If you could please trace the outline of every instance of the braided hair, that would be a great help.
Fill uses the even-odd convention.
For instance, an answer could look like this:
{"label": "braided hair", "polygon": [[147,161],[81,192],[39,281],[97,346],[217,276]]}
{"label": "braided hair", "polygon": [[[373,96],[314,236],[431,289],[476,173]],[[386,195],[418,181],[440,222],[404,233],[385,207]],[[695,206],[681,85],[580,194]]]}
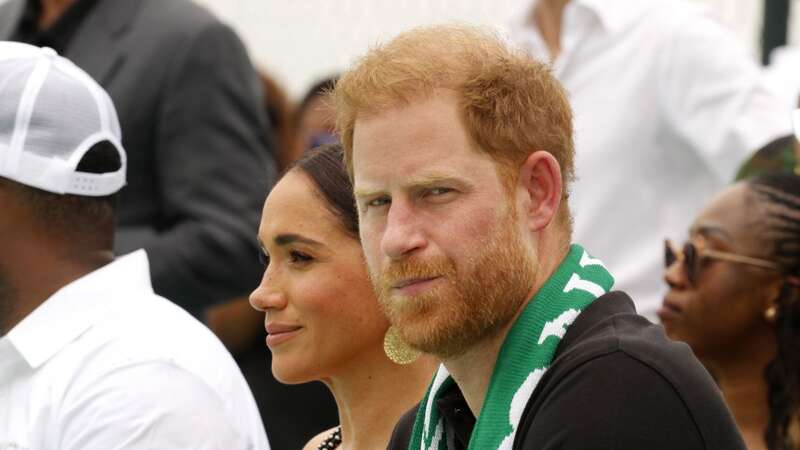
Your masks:
{"label": "braided hair", "polygon": [[795,450],[800,443],[793,441],[790,428],[798,419],[798,408],[800,404],[800,286],[800,212],[800,177],[792,174],[774,174],[757,177],[748,182],[757,200],[765,206],[766,215],[760,218],[765,226],[764,238],[770,247],[773,259],[780,267],[785,279],[776,302],[775,331],[777,335],[777,355],[765,368],[764,375],[768,389],[769,419],[764,435],[768,450]]}

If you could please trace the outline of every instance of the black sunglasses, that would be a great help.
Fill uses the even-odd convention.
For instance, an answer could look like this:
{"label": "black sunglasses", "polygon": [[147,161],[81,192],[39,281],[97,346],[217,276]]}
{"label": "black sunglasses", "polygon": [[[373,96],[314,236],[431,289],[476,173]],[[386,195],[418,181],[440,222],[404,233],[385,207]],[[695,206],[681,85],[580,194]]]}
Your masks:
{"label": "black sunglasses", "polygon": [[704,258],[722,260],[735,263],[750,265],[772,270],[780,270],[780,266],[770,261],[733,253],[718,251],[712,249],[706,248],[701,244],[696,244],[692,242],[688,242],[684,245],[682,250],[678,249],[668,238],[665,242],[665,268],[670,268],[675,262],[683,262],[683,266],[684,274],[691,285],[694,285],[699,275],[700,266]]}

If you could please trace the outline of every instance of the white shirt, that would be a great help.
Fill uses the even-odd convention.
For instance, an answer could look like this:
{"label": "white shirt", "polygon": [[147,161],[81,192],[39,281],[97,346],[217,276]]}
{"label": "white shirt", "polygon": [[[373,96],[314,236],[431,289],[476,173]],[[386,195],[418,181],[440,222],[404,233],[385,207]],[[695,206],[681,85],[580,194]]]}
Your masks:
{"label": "white shirt", "polygon": [[770,64],[766,69],[768,84],[786,104],[788,108],[795,108],[800,107],[800,47],[796,46],[785,46],[774,49],[770,56]]}
{"label": "white shirt", "polygon": [[[570,205],[575,221],[574,240],[605,261],[616,278],[615,288],[627,291],[635,301],[639,312],[651,317],[661,301],[663,289],[663,238],[682,239],[692,221],[711,195],[733,180],[737,169],[751,153],[775,139],[791,134],[790,114],[765,87],[761,72],[736,39],[698,6],[681,0],[574,0],[567,4],[562,21],[561,52],[552,64],[555,75],[567,89],[574,112],[577,181],[573,184]],[[511,25],[511,39],[540,60],[549,61],[549,53],[538,31],[528,21],[530,9]]]}
{"label": "white shirt", "polygon": [[264,429],[250,390],[230,354],[210,331],[183,310],[153,292],[150,281],[148,261],[144,251],[138,251],[122,258],[65,286],[42,304],[0,340],[0,450],[111,450],[120,449],[201,450],[269,449]]}

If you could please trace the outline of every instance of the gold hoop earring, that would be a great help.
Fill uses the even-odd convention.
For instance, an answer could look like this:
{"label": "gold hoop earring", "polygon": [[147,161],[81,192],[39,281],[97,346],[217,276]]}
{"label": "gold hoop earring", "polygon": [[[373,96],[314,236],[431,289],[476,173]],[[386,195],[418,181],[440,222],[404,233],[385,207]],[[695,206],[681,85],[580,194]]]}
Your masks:
{"label": "gold hoop earring", "polygon": [[394,326],[390,326],[387,331],[384,338],[384,351],[389,359],[395,363],[401,365],[406,365],[412,363],[417,360],[421,352],[411,347],[403,340],[398,331]]}
{"label": "gold hoop earring", "polygon": [[768,308],[764,313],[764,318],[766,321],[771,323],[774,322],[777,316],[777,307],[773,305]]}

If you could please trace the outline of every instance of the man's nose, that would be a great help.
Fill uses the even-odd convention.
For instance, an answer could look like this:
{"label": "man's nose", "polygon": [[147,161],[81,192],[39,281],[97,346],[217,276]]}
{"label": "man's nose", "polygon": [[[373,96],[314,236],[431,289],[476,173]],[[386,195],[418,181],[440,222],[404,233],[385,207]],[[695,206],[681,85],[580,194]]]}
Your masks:
{"label": "man's nose", "polygon": [[427,244],[427,240],[423,231],[423,224],[420,218],[415,211],[412,205],[402,201],[394,201],[391,205],[388,213],[385,230],[384,234],[381,241],[381,250],[384,255],[394,260],[401,259],[416,251],[423,249]]}

